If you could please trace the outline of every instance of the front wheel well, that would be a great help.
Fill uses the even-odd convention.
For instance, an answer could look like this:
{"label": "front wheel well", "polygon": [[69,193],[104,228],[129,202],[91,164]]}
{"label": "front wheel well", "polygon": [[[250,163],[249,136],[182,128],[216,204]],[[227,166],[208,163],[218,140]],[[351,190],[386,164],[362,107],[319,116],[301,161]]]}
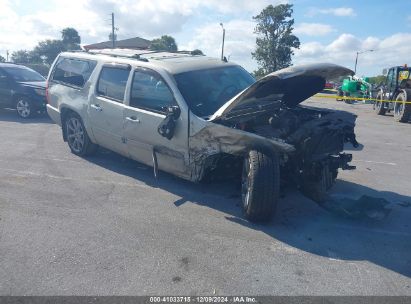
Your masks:
{"label": "front wheel well", "polygon": [[21,98],[28,98],[28,96],[20,93],[19,94],[15,94],[12,98],[13,102],[13,105],[16,105],[17,101]]}
{"label": "front wheel well", "polygon": [[241,169],[243,158],[243,156],[239,155],[234,155],[226,153],[219,153],[212,155],[208,156],[203,162],[203,172],[201,180],[206,181],[218,180],[222,179],[233,178],[239,178],[241,174]]}

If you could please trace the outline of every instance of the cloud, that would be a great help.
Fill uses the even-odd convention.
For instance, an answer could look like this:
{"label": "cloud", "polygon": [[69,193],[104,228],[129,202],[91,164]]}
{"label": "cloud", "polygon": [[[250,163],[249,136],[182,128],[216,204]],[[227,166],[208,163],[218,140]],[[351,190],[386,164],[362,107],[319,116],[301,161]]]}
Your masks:
{"label": "cloud", "polygon": [[307,14],[306,15],[310,17],[313,17],[319,14],[324,14],[337,16],[342,17],[351,17],[356,16],[354,9],[347,7],[340,7],[336,8],[329,8],[325,9],[317,8],[311,8],[309,9]]}
{"label": "cloud", "polygon": [[[237,19],[224,23],[224,27],[226,30],[224,54],[231,61],[241,63],[243,66],[251,71],[255,68],[255,62],[251,59],[251,54],[254,50],[256,37],[253,32],[256,23],[249,21]],[[221,57],[222,35],[222,29],[217,23],[208,23],[196,29],[190,41],[184,44],[180,45],[181,49],[191,50],[196,49],[200,49],[208,56],[217,57]]]}
{"label": "cloud", "polygon": [[[253,1],[245,0],[210,0],[206,1],[198,0],[185,1],[167,0],[101,0],[97,1],[89,0],[51,1],[51,5],[30,5],[25,1],[0,0],[0,54],[4,54],[6,49],[13,51],[20,49],[31,49],[40,41],[46,39],[56,39],[60,37],[62,29],[69,26],[77,29],[82,39],[82,43],[87,44],[107,40],[111,30],[109,13],[114,12],[118,39],[128,38],[135,36],[152,39],[164,34],[175,35],[184,31],[187,22],[200,19],[204,22],[213,18],[218,20],[212,21],[217,24],[226,19],[228,14],[231,18],[239,18],[246,14],[251,16],[256,14],[269,4],[275,5],[287,2],[286,0],[257,0]],[[229,41],[228,48],[233,43]]]}
{"label": "cloud", "polygon": [[298,35],[298,34],[310,36],[323,36],[335,31],[335,29],[331,26],[327,24],[313,23],[299,23],[299,24],[295,26],[294,33]]}
{"label": "cloud", "polygon": [[316,42],[311,42],[302,44],[299,50],[295,50],[294,64],[310,63],[317,62],[330,62],[343,65],[353,69],[357,50],[358,51],[375,50],[371,52],[360,53],[357,70],[359,75],[364,75],[371,76],[380,74],[383,68],[409,63],[409,45],[411,45],[411,33],[398,33],[381,39],[370,36],[363,39],[347,33],[341,35],[334,40],[327,44]]}

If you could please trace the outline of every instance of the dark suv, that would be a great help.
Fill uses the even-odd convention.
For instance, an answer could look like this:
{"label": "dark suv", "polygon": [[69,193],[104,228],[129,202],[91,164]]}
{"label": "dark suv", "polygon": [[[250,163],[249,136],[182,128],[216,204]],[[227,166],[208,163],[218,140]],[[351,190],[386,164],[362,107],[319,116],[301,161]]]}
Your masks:
{"label": "dark suv", "polygon": [[16,109],[19,116],[23,118],[28,118],[40,111],[44,112],[46,103],[46,82],[43,76],[31,69],[20,65],[9,63],[0,63],[0,108],[12,108]]}

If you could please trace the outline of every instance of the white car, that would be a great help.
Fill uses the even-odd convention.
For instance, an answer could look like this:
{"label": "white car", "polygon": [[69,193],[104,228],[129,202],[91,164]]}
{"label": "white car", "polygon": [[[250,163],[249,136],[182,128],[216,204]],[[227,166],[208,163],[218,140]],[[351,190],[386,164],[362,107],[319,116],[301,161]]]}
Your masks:
{"label": "white car", "polygon": [[332,64],[319,64],[288,68],[271,74],[257,81],[239,65],[203,56],[196,56],[189,53],[174,53],[128,50],[104,50],[92,52],[68,52],[60,54],[49,71],[47,92],[48,100],[47,110],[51,118],[62,127],[63,138],[75,155],[84,156],[92,153],[101,146],[153,167],[156,175],[160,169],[185,179],[197,182],[217,172],[219,176],[241,175],[242,203],[246,218],[256,221],[269,220],[275,211],[279,195],[280,179],[297,184],[308,196],[320,203],[324,200],[325,194],[337,177],[338,169],[354,169],[348,164],[352,155],[342,153],[344,141],[357,145],[354,130],[356,116],[346,112],[304,107],[298,104],[324,88],[325,80],[343,75],[352,74],[351,70]]}

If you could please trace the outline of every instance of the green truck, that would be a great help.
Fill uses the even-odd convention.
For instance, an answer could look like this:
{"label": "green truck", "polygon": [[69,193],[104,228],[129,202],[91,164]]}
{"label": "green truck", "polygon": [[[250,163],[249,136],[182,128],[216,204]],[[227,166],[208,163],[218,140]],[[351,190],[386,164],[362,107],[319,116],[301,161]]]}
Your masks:
{"label": "green truck", "polygon": [[344,100],[347,103],[352,103],[355,99],[352,98],[372,98],[372,87],[367,77],[363,78],[359,78],[355,76],[350,76],[347,78],[343,79],[342,85],[338,90],[338,95],[336,99],[338,101]]}

